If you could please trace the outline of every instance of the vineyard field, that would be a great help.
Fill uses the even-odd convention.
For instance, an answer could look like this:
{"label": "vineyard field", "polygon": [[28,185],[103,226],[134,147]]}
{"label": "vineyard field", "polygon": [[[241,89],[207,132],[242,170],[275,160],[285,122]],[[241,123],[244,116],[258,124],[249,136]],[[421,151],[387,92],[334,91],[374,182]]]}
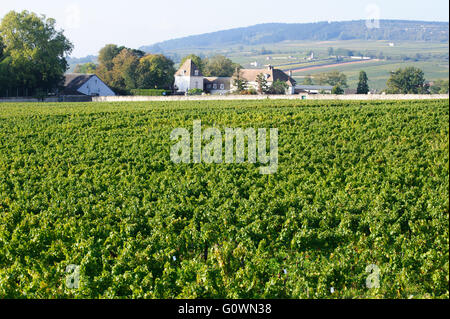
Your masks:
{"label": "vineyard field", "polygon": [[[449,298],[449,100],[397,101],[334,101],[262,100],[258,101],[207,101],[134,103],[0,104],[0,298],[342,298]],[[201,120],[203,127],[230,128],[278,128],[279,171],[271,175],[260,175],[259,164],[175,164],[170,160],[171,131],[176,128],[192,129],[194,120]],[[67,269],[72,265],[78,270],[77,287],[69,286]]]}

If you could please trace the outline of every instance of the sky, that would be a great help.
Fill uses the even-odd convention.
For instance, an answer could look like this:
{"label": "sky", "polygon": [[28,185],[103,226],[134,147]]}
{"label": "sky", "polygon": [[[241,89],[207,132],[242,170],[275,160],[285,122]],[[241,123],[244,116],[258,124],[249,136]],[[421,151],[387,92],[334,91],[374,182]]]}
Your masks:
{"label": "sky", "polygon": [[56,19],[59,28],[64,29],[65,34],[74,45],[73,57],[81,57],[92,54],[96,55],[102,46],[112,43],[134,48],[170,39],[196,34],[206,33],[238,27],[243,27],[261,23],[277,22],[288,23],[303,23],[325,21],[339,21],[369,19],[376,18],[433,21],[449,21],[449,0],[380,0],[376,1],[356,0],[246,0],[171,0],[167,1],[141,0],[118,1],[114,0],[38,0],[0,0],[0,18],[12,10],[18,11],[27,10]]}

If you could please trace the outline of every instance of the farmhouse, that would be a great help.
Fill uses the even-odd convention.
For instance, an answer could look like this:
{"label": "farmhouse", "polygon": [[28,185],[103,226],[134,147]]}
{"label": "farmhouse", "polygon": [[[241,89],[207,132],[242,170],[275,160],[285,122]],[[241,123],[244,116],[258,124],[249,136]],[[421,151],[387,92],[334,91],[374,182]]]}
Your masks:
{"label": "farmhouse", "polygon": [[[175,90],[180,93],[185,93],[192,89],[199,89],[207,93],[216,94],[225,94],[236,90],[237,89],[233,84],[233,78],[229,77],[204,77],[201,71],[191,59],[187,59],[175,74]],[[259,74],[263,74],[269,86],[276,81],[280,81],[284,82],[288,85],[287,94],[294,94],[296,81],[292,77],[281,70],[268,66],[267,68],[261,69],[244,69],[240,70],[240,77],[248,82],[249,89],[250,88],[258,89],[258,84],[256,79]]]}
{"label": "farmhouse", "polygon": [[[295,87],[296,81],[292,77],[281,70],[275,68],[269,65],[266,69],[242,69],[240,72],[240,77],[248,82],[248,86],[258,90],[257,76],[260,74],[263,74],[269,86],[273,84],[276,81],[280,81],[286,83],[288,87],[286,94],[295,94]],[[236,89],[232,84],[231,89],[232,91]]]}
{"label": "farmhouse", "polygon": [[194,63],[191,59],[187,59],[177,72],[175,74],[175,90],[178,92],[183,92],[185,93],[192,89],[199,89],[204,90],[204,77],[200,70]]}
{"label": "farmhouse", "polygon": [[70,74],[66,74],[64,81],[64,87],[61,95],[72,96],[82,95],[89,96],[115,96],[116,94],[97,76],[93,74],[83,74],[74,73]]}

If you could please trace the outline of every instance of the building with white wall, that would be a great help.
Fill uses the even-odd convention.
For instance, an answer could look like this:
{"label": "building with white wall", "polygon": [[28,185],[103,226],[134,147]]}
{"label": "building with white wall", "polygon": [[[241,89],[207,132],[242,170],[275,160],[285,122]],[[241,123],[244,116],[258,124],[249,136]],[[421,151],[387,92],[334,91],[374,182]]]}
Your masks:
{"label": "building with white wall", "polygon": [[198,67],[194,63],[191,59],[187,59],[180,68],[175,74],[175,90],[178,92],[183,92],[185,93],[192,89],[197,89],[204,90],[204,79],[203,75]]}
{"label": "building with white wall", "polygon": [[70,74],[66,74],[64,81],[64,87],[61,95],[75,95],[98,96],[113,96],[117,95],[96,75],[92,74],[83,74],[74,73]]}
{"label": "building with white wall", "polygon": [[[175,76],[175,91],[181,93],[185,93],[192,89],[199,89],[207,93],[214,94],[226,94],[234,91],[237,89],[234,85],[234,79],[231,77],[204,77],[199,68],[195,65],[191,59],[187,59],[176,73]],[[292,73],[286,74],[283,70],[276,69],[269,65],[267,68],[261,69],[240,69],[240,75],[241,79],[245,79],[248,83],[248,88],[258,89],[257,76],[263,74],[267,82],[268,86],[270,86],[276,81],[280,81],[287,84],[286,94],[294,94],[296,82],[292,77]]]}

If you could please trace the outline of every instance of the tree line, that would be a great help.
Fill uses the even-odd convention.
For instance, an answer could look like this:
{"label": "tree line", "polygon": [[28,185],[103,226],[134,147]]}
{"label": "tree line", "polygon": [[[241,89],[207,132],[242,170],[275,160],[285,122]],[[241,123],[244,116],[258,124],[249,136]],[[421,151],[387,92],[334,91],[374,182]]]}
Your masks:
{"label": "tree line", "polygon": [[[0,24],[0,96],[31,96],[41,95],[46,96],[51,92],[55,93],[62,87],[64,75],[68,68],[67,57],[73,50],[73,44],[67,39],[62,31],[57,29],[55,20],[26,11],[18,12],[12,11],[5,15]],[[98,64],[90,63],[77,65],[75,71],[81,73],[95,73],[118,94],[129,94],[136,89],[173,89],[175,69],[174,61],[162,54],[148,54],[140,50],[109,44],[99,51]],[[412,66],[392,72],[387,84],[386,93],[405,94],[448,93],[448,80],[437,81],[432,85],[426,82],[423,71]],[[182,58],[181,65],[189,58],[199,67],[204,76],[232,77],[239,93],[254,94],[247,87],[245,79],[240,78],[239,73],[241,66],[222,55],[202,58],[192,54]],[[315,81],[322,85],[327,84],[333,86],[333,94],[343,94],[348,85],[346,75],[337,71],[317,75]],[[269,87],[261,75],[258,79],[258,94],[285,92],[285,82],[274,83]],[[357,92],[366,95],[369,91],[367,74],[361,70]],[[304,84],[313,84],[312,77],[306,77]]]}
{"label": "tree line", "polygon": [[19,12],[12,11],[5,15],[0,24],[0,96],[28,96],[40,94],[45,94],[58,88],[68,67],[66,56],[72,52],[74,46],[64,35],[62,31],[56,29],[56,20],[25,11]]}
{"label": "tree line", "polygon": [[[420,68],[412,67],[406,67],[404,68],[400,68],[395,71],[391,72],[390,76],[386,84],[386,88],[385,92],[388,94],[449,94],[449,80],[440,80],[430,83],[426,81],[424,72]],[[336,71],[317,74],[314,78],[310,75],[306,76],[303,82],[304,85],[312,85],[316,82],[320,85],[328,85],[332,86],[332,94],[344,94],[344,90],[349,87],[347,83],[347,77],[343,72]],[[357,94],[368,94],[370,90],[368,77],[366,71],[360,71],[359,75],[359,79],[357,87]]]}
{"label": "tree line", "polygon": [[[147,54],[140,50],[132,49],[112,44],[109,44],[100,50],[98,60],[98,65],[91,63],[76,66],[74,72],[85,73],[95,73],[108,85],[119,94],[127,94],[136,89],[165,89],[169,90],[173,89],[175,69],[173,60],[161,54]],[[232,76],[236,68],[240,66],[224,56],[218,55],[208,58],[202,58],[192,54],[182,58],[181,65],[188,59],[192,59],[204,76],[208,76],[225,77]]]}

